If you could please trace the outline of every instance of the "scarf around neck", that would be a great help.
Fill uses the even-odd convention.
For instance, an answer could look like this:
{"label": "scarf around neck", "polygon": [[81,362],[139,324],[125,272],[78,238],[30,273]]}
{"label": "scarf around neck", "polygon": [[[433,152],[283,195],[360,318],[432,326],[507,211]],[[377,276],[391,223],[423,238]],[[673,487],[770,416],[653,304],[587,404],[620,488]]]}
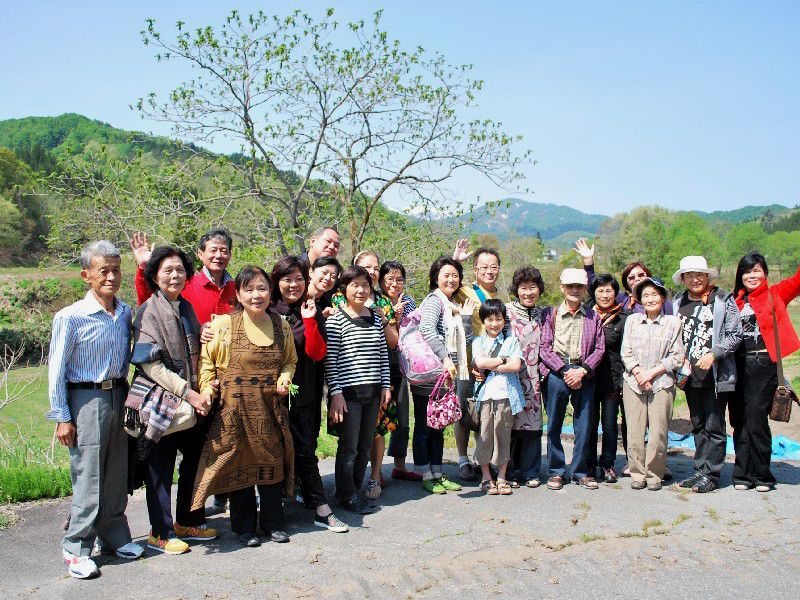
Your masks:
{"label": "scarf around neck", "polygon": [[511,309],[517,316],[530,322],[535,321],[541,323],[541,317],[543,310],[541,307],[535,306],[528,308],[523,306],[518,300],[514,300],[510,306]]}
{"label": "scarf around neck", "polygon": [[622,304],[616,304],[608,309],[606,310],[601,309],[596,303],[594,309],[600,318],[602,327],[606,325],[610,322],[614,320],[615,317],[621,313],[622,308]]}
{"label": "scarf around neck", "polygon": [[466,334],[458,308],[441,290],[437,289],[432,293],[442,302],[443,308],[442,314],[445,328],[445,343],[448,353],[457,357],[456,361],[457,375],[458,379],[464,381],[469,379],[469,371],[467,363]]}

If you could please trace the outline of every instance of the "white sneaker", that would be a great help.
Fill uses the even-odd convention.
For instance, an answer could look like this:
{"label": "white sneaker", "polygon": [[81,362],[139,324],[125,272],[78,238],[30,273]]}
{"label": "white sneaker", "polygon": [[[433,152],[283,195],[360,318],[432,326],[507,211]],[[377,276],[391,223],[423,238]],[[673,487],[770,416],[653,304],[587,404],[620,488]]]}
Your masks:
{"label": "white sneaker", "polygon": [[133,542],[130,542],[115,550],[116,556],[128,560],[135,560],[141,557],[144,551],[144,549],[139,545]]}
{"label": "white sneaker", "polygon": [[85,579],[99,575],[99,570],[96,564],[91,558],[84,556],[76,556],[63,549],[63,558],[68,570],[69,575],[74,578]]}

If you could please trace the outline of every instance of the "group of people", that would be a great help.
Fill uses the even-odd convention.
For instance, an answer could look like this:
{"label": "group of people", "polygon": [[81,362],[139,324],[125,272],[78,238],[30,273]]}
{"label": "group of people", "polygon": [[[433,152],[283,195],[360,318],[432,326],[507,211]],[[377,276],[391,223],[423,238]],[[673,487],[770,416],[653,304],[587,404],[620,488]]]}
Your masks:
{"label": "group of people", "polygon": [[[428,405],[438,401],[431,382],[407,381],[401,368],[401,335],[408,322],[415,323],[461,403],[463,416],[454,425],[460,482],[476,481],[487,495],[508,495],[521,486],[538,487],[542,480],[543,414],[547,414],[546,487],[557,491],[570,481],[590,490],[629,474],[632,489],[658,490],[670,475],[666,463],[667,433],[677,386],[686,391],[696,446],[694,475],[678,484],[701,494],[717,488],[725,454],[727,405],[736,449],[734,488],[770,491],[776,483],[770,469],[771,437],[767,417],[777,382],[776,336],[783,357],[800,348],[785,307],[800,293],[800,273],[769,286],[766,259],[755,251],[740,259],[733,294],[716,287],[717,272],[700,256],[684,257],[672,280],[684,289],[670,301],[668,289],[640,262],[631,262],[622,272],[622,289],[614,275],[594,273],[594,249],[581,240],[575,244],[585,268],[565,268],[560,275],[561,301],[549,308],[538,304],[546,287],[539,269],[528,264],[513,271],[507,303],[498,287],[500,255],[487,247],[469,253],[468,242],[460,239],[452,256],[442,256],[429,267],[428,293],[418,306],[406,292],[406,270],[399,261],[381,262],[375,251],[360,251],[345,269],[338,263],[339,234],[327,226],[312,234],[307,254],[280,258],[270,271],[247,265],[234,278],[228,271],[233,241],[225,229],[211,230],[198,241],[199,270],[179,247],[150,245],[146,235],[137,232],[130,243],[136,260],[137,316],[117,295],[121,282],[121,251],[108,241],[91,243],[81,254],[81,275],[89,288],[86,296],[54,317],[49,362],[50,412],[59,442],[69,448],[73,491],[71,513],[61,550],[70,576],[86,579],[99,573],[91,554],[95,548],[130,560],[142,556],[143,547],[133,543],[125,515],[127,494],[144,483],[150,528],[147,547],[168,554],[186,553],[189,541],[213,540],[219,533],[205,524],[207,515],[230,510],[230,526],[244,547],[288,542],[282,499],[295,497],[314,513],[314,525],[339,533],[349,529],[331,510],[315,453],[326,401],[328,432],[339,437],[335,463],[335,501],[344,510],[362,514],[374,512],[386,483],[381,468],[389,434],[388,454],[393,457],[392,479],[418,482],[429,493],[441,494],[462,489],[443,472],[444,430],[427,424]],[[575,442],[568,471],[560,434],[571,403]],[[620,413],[627,464],[619,474],[615,467]],[[173,517],[172,486],[178,451],[181,455]],[[465,283],[463,263],[472,258],[474,281]],[[476,441],[473,458],[468,453],[471,431]],[[410,441],[414,468],[406,466]],[[598,457],[598,425],[603,431]]]}

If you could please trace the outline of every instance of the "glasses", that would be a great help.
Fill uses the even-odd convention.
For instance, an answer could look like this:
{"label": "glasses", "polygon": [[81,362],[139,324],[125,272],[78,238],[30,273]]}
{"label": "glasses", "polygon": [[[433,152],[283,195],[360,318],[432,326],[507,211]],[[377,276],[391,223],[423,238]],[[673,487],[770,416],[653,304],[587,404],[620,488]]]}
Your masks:
{"label": "glasses", "polygon": [[499,267],[485,267],[481,266],[483,267],[476,267],[476,270],[481,273],[495,273],[499,272]]}

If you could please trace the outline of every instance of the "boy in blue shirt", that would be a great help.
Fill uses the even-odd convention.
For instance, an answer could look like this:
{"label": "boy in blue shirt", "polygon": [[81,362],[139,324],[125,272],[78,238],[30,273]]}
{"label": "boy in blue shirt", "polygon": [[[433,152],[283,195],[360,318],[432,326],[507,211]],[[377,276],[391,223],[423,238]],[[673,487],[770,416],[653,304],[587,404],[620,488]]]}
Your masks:
{"label": "boy in blue shirt", "polygon": [[[478,384],[475,391],[476,409],[480,416],[480,426],[475,457],[481,468],[482,474],[481,490],[490,495],[510,495],[513,491],[505,476],[510,456],[510,446],[513,416],[523,410],[525,402],[518,374],[522,366],[522,353],[518,340],[512,335],[504,333],[508,322],[505,304],[497,299],[488,299],[480,307],[479,314],[485,333],[474,339],[472,346],[473,361],[475,368],[487,371],[484,381]],[[489,466],[491,462],[498,467],[497,483],[492,481]]]}

